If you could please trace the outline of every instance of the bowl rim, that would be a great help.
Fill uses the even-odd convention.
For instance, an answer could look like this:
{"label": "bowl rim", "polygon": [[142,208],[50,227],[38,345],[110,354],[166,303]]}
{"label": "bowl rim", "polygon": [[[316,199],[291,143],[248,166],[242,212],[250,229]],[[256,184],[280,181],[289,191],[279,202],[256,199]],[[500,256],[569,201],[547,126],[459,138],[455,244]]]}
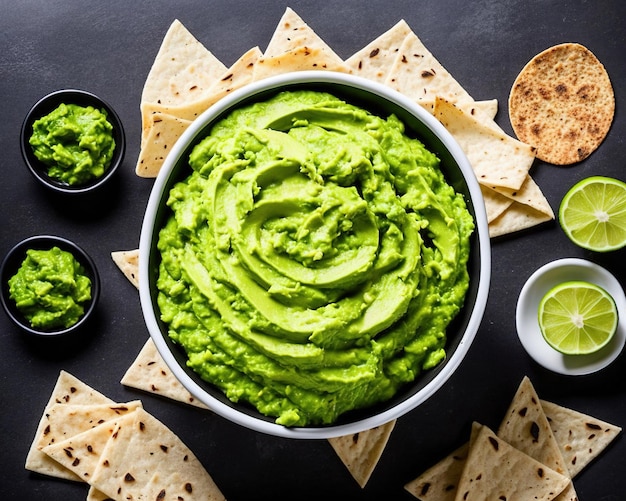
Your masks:
{"label": "bowl rim", "polygon": [[[112,178],[124,159],[126,148],[126,139],[123,124],[117,112],[109,103],[92,92],[75,88],[54,90],[42,97],[31,106],[24,119],[20,131],[20,150],[24,161],[28,169],[36,180],[42,185],[54,192],[71,195],[77,195],[92,191],[107,183]],[[113,136],[116,144],[111,163],[102,176],[82,185],[72,186],[52,178],[46,174],[47,168],[34,154],[28,140],[32,134],[32,126],[35,121],[51,112],[62,102],[66,102],[83,106],[90,105],[103,108],[107,111],[107,119],[113,127]]]}
{"label": "bowl rim", "polygon": [[[0,274],[1,288],[0,299],[7,316],[21,329],[31,335],[43,338],[63,337],[82,328],[92,315],[98,304],[101,288],[99,273],[96,265],[93,259],[81,246],[66,238],[53,235],[36,235],[24,239],[17,243],[7,252],[0,265]],[[27,249],[48,249],[57,246],[62,250],[69,251],[84,267],[92,283],[91,299],[81,318],[70,327],[59,329],[43,330],[32,327],[29,323],[19,312],[9,296],[8,283],[9,278],[15,273],[25,258]]]}
{"label": "bowl rim", "polygon": [[[165,363],[188,391],[218,415],[249,429],[276,436],[301,439],[325,439],[360,432],[400,417],[430,398],[454,373],[467,353],[475,337],[483,317],[489,291],[491,271],[491,254],[487,218],[481,191],[473,170],[461,148],[452,136],[438,120],[414,101],[383,84],[357,76],[337,72],[313,70],[285,73],[254,82],[234,91],[202,113],[184,132],[171,149],[156,179],[149,198],[141,230],[139,250],[139,285],[140,301],[148,331]],[[153,306],[149,285],[151,244],[154,238],[157,210],[169,177],[177,163],[179,157],[207,124],[251,96],[262,92],[277,91],[283,86],[299,84],[332,84],[345,85],[376,96],[403,108],[424,125],[440,140],[456,162],[462,174],[473,205],[480,262],[476,299],[464,332],[458,345],[441,370],[422,388],[398,404],[380,413],[353,422],[319,427],[287,427],[246,414],[208,394],[179,366],[168,346],[160,329]]]}

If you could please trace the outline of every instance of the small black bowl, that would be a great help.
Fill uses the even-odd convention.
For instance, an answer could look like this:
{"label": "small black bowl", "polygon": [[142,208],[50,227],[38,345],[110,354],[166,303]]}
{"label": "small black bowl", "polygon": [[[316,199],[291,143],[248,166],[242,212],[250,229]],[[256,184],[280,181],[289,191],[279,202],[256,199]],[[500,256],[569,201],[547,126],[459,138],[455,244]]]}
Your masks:
{"label": "small black bowl", "polygon": [[[80,247],[74,243],[61,237],[45,235],[46,236],[36,236],[28,238],[15,245],[6,255],[0,267],[0,284],[1,288],[0,299],[7,314],[16,325],[29,334],[45,338],[64,336],[76,332],[89,320],[96,308],[100,293],[100,281],[98,272],[95,264],[91,257]],[[91,279],[91,299],[85,307],[84,315],[73,325],[67,328],[45,330],[32,327],[29,322],[18,309],[14,301],[10,298],[8,281],[17,271],[26,257],[26,253],[29,249],[42,250],[48,250],[55,246],[62,250],[70,252],[83,267],[86,274]]]}
{"label": "small black bowl", "polygon": [[[126,143],[124,130],[121,120],[115,111],[109,104],[90,92],[72,89],[54,91],[42,98],[30,109],[23,122],[20,135],[20,143],[22,155],[26,164],[33,175],[42,185],[58,193],[69,194],[80,194],[94,190],[102,186],[112,177],[124,158]],[[41,162],[35,155],[29,141],[33,131],[33,123],[53,111],[62,103],[79,105],[84,107],[89,106],[106,110],[108,120],[113,127],[113,137],[115,141],[115,150],[109,166],[102,176],[85,184],[73,186],[48,176],[48,166]]]}

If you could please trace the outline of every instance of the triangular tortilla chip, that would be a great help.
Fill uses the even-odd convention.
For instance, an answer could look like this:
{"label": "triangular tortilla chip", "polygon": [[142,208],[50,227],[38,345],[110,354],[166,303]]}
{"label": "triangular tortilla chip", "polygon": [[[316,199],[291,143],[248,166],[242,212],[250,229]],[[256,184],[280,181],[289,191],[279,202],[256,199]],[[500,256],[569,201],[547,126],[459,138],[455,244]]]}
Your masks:
{"label": "triangular tortilla chip", "polygon": [[406,490],[414,496],[422,501],[454,501],[457,489],[465,464],[466,459],[469,451],[469,441],[454,451],[410,482],[404,486]]}
{"label": "triangular tortilla chip", "polygon": [[529,378],[524,376],[497,431],[498,436],[513,446],[561,474],[568,474],[557,442],[553,434],[536,392]]}
{"label": "triangular tortilla chip", "polygon": [[502,214],[489,223],[488,227],[490,238],[494,238],[500,236],[530,228],[553,219],[553,218],[528,206],[513,202]]}
{"label": "triangular tortilla chip", "polygon": [[177,401],[205,409],[207,408],[204,404],[191,395],[176,378],[169,368],[164,362],[151,338],[149,338],[144,345],[138,355],[124,375],[121,381],[123,385],[165,397]]}
{"label": "triangular tortilla chip", "polygon": [[[235,63],[214,79],[213,85],[206,92],[202,99],[176,105],[165,105],[158,103],[142,103],[142,114],[147,117],[153,114],[160,113],[168,114],[184,120],[193,121],[201,114],[218,101],[234,90],[243,86],[251,82],[255,65],[261,57],[262,53],[258,46],[250,49],[243,54]],[[149,122],[144,125],[150,126]]]}
{"label": "triangular tortilla chip", "polygon": [[90,486],[86,499],[86,501],[113,501],[110,497],[94,488],[93,486]]}
{"label": "triangular tortilla chip", "polygon": [[141,177],[150,178],[155,178],[158,174],[166,157],[174,144],[192,122],[166,113],[155,113],[149,116],[152,121],[147,133],[145,141],[140,153],[136,166],[136,174]]}
{"label": "triangular tortilla chip", "polygon": [[577,411],[543,400],[540,401],[555,437],[559,445],[570,475],[573,479],[583,468],[600,455],[621,432],[622,428]]}
{"label": "triangular tortilla chip", "polygon": [[385,424],[379,426],[359,433],[327,439],[339,457],[361,488],[365,487],[383,452],[397,420],[393,420]]}
{"label": "triangular tortilla chip", "polygon": [[384,83],[400,49],[406,37],[411,33],[411,29],[405,20],[400,20],[397,24],[361,49],[344,62],[349,69],[350,73],[372,80]]}
{"label": "triangular tortilla chip", "polygon": [[112,259],[128,280],[137,288],[139,288],[139,275],[138,271],[139,251],[137,248],[132,250],[124,251],[115,251],[111,252]]}
{"label": "triangular tortilla chip", "polygon": [[328,71],[347,72],[347,69],[341,61],[329,56],[322,50],[318,48],[301,47],[275,57],[260,59],[255,68],[253,79],[256,81],[283,73],[299,71],[316,70]]}
{"label": "triangular tortilla chip", "polygon": [[570,481],[568,477],[560,474],[525,454],[498,437],[486,426],[482,426],[471,446],[456,494],[455,501],[489,499],[526,499],[531,498],[538,501],[551,501],[566,488]]}
{"label": "triangular tortilla chip", "polygon": [[482,124],[471,115],[447,100],[436,98],[434,116],[442,123],[460,145],[468,159],[476,175],[478,182],[492,189],[500,187],[516,190],[520,189],[527,177],[535,158],[533,148],[491,127]]}
{"label": "triangular tortilla chip", "polygon": [[[498,430],[497,435],[511,445],[561,474],[569,476],[561,451],[552,431],[537,394],[529,378],[525,376],[522,380]],[[578,499],[574,486],[571,482],[556,499],[560,501],[577,501]]]}
{"label": "triangular tortilla chip", "polygon": [[513,204],[513,200],[483,185],[479,185],[482,194],[487,216],[487,220],[489,224],[502,214]]}
{"label": "triangular tortilla chip", "polygon": [[[193,118],[235,90],[244,86],[252,82],[255,69],[257,64],[262,57],[262,53],[258,46],[249,50],[245,53],[229,68],[218,78],[213,86],[207,99],[198,104],[198,109],[195,113]],[[184,114],[183,109],[176,112],[187,118],[191,118],[189,114]]]}
{"label": "triangular tortilla chip", "polygon": [[55,404],[47,411],[48,423],[44,431],[37,441],[36,446],[40,449],[52,444],[60,442],[101,424],[133,411],[142,405],[139,400],[123,403],[101,404]]}
{"label": "triangular tortilla chip", "polygon": [[255,66],[254,77],[255,81],[274,75],[291,71],[316,70],[324,70],[348,72],[348,68],[343,61],[291,8],[287,8],[279,22],[262,57]]}
{"label": "triangular tortilla chip", "polygon": [[100,461],[101,456],[110,438],[121,423],[132,423],[135,419],[134,415],[135,411],[104,422],[94,427],[72,436],[62,441],[54,443],[43,448],[42,451],[61,465],[74,473],[82,480],[89,483]]}
{"label": "triangular tortilla chip", "polygon": [[95,404],[99,403],[110,404],[114,402],[81,381],[66,371],[61,371],[53,389],[49,400],[45,407],[26,459],[25,468],[31,471],[59,478],[78,481],[82,480],[73,473],[60,465],[38,449],[36,445],[39,437],[43,435],[48,424],[48,412],[53,405],[58,404]]}
{"label": "triangular tortilla chip", "polygon": [[264,58],[268,58],[275,57],[305,47],[312,49],[319,49],[330,55],[334,54],[334,58],[341,61],[341,58],[334,53],[330,46],[323,41],[292,8],[287,7],[275,29],[273,34],[264,53]]}
{"label": "triangular tortilla chip", "polygon": [[394,63],[385,81],[387,85],[417,102],[434,102],[436,98],[440,97],[455,103],[473,102],[473,98],[466,91],[437,60],[425,46],[415,33],[411,32],[405,38]]}
{"label": "triangular tortilla chip", "polygon": [[158,103],[165,105],[179,105],[204,98],[216,79],[226,70],[225,65],[200,43],[184,26],[179,20],[174,20],[166,33],[156,57],[146,79],[142,93],[141,102]]}
{"label": "triangular tortilla chip", "polygon": [[117,499],[159,499],[164,498],[175,499],[179,496],[187,501],[200,500],[204,501],[225,499],[211,477],[191,450],[169,429],[162,423],[140,408],[131,414],[134,418],[131,422],[121,420],[105,446],[97,466],[89,483],[103,493]]}

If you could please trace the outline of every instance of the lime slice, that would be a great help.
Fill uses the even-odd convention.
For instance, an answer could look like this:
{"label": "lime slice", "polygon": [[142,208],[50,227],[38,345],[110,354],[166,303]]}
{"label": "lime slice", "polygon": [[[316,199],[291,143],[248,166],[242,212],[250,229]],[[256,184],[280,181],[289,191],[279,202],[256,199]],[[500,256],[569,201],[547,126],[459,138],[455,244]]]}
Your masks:
{"label": "lime slice", "polygon": [[618,322],[618,311],[615,301],[609,293],[597,285],[583,281],[570,281],[557,285],[547,292],[540,302],[538,310],[538,319],[540,328],[544,338],[551,347],[564,354],[573,355],[591,354],[599,350],[609,342],[617,330]]}
{"label": "lime slice", "polygon": [[603,252],[619,249],[626,245],[626,183],[616,179],[600,176],[591,176],[577,183],[567,192],[561,202],[559,210],[559,218],[562,229],[571,240],[579,246],[592,251]]}

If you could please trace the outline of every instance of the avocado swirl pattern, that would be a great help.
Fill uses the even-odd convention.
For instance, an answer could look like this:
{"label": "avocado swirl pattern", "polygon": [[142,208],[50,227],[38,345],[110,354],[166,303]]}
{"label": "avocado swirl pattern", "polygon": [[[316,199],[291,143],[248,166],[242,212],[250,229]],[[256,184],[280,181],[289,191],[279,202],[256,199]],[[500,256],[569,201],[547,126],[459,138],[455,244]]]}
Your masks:
{"label": "avocado swirl pattern", "polygon": [[342,413],[389,399],[404,385],[445,359],[446,328],[461,308],[469,282],[467,262],[474,223],[462,196],[446,183],[437,159],[421,142],[405,134],[404,126],[394,115],[384,119],[326,93],[301,90],[280,93],[266,101],[242,107],[217,123],[209,135],[197,144],[188,158],[193,173],[172,188],[167,203],[173,212],[159,234],[160,267],[158,280],[160,317],[168,325],[171,338],[186,350],[189,366],[203,378],[221,389],[230,400],[247,402],[285,426],[325,425],[335,422]]}

